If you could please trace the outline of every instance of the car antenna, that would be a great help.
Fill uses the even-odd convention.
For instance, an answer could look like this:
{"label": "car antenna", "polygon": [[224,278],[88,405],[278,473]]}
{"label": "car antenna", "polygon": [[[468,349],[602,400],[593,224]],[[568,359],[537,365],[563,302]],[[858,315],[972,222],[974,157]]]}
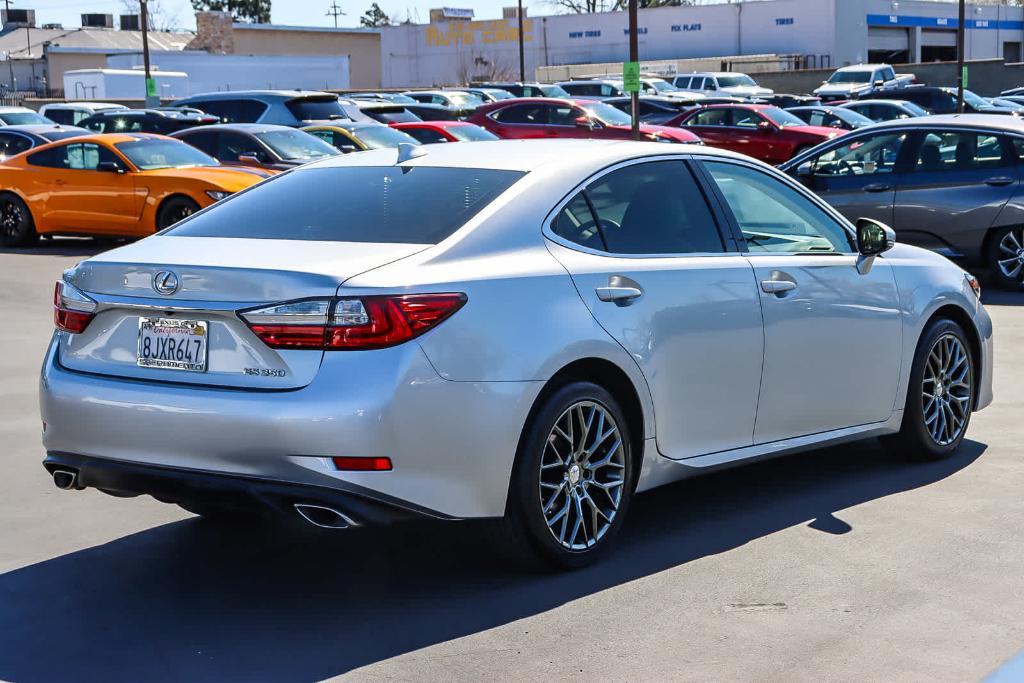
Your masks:
{"label": "car antenna", "polygon": [[404,142],[397,145],[398,154],[396,163],[400,164],[415,158],[421,157],[427,155],[427,150],[422,146]]}

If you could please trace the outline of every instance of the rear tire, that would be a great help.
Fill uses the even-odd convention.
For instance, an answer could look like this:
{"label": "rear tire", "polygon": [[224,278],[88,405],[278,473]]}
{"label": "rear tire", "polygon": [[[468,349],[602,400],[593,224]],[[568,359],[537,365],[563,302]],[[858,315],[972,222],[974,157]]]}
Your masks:
{"label": "rear tire", "polygon": [[634,489],[634,466],[631,440],[625,415],[615,398],[602,386],[580,381],[564,386],[545,399],[526,426],[512,474],[505,518],[502,522],[502,540],[506,550],[530,564],[542,563],[564,569],[582,568],[603,556],[613,544],[626,516]]}
{"label": "rear tire", "polygon": [[1019,291],[1024,290],[1024,228],[1011,226],[998,229],[992,233],[986,243],[984,258],[986,267],[990,270],[993,278],[999,287],[1010,290]]}
{"label": "rear tire", "polygon": [[956,323],[947,319],[938,319],[931,322],[922,334],[912,365],[902,426],[899,434],[883,440],[889,449],[903,457],[928,460],[944,459],[953,454],[961,444],[968,428],[974,403],[974,386],[976,371],[969,341],[963,329]]}
{"label": "rear tire", "polygon": [[0,198],[0,246],[7,247],[25,247],[34,244],[38,239],[38,235],[35,229],[34,222],[27,206],[21,198],[11,193],[1,193]]}
{"label": "rear tire", "polygon": [[182,196],[177,196],[166,200],[160,207],[157,217],[156,225],[157,231],[163,230],[186,218],[200,209],[199,205],[195,201],[190,198]]}

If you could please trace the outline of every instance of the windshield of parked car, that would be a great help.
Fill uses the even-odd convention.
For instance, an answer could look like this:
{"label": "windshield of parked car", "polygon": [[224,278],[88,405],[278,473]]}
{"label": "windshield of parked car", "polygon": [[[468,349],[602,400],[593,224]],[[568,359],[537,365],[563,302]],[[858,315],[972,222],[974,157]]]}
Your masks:
{"label": "windshield of parked car", "polygon": [[331,145],[321,139],[299,130],[276,130],[256,133],[255,137],[272,149],[282,159],[290,161],[305,161],[337,154],[338,150]]}
{"label": "windshield of parked car", "polygon": [[620,126],[627,126],[631,125],[631,116],[614,107],[601,102],[587,103],[583,108],[588,115],[607,125]]}
{"label": "windshield of parked car", "polygon": [[663,80],[659,79],[654,79],[649,81],[650,85],[656,90],[660,92],[674,92],[680,90],[671,84]]}
{"label": "windshield of parked car", "polygon": [[159,169],[218,166],[220,162],[188,144],[175,140],[154,138],[127,142],[118,143],[114,146],[139,170],[154,170]]}
{"label": "windshield of parked car", "polygon": [[929,114],[927,110],[912,102],[906,101],[901,103],[904,110],[911,114],[913,116],[928,116]]}
{"label": "windshield of parked car", "polygon": [[837,71],[828,79],[828,83],[839,84],[851,84],[870,83],[872,78],[873,72],[869,71]]}
{"label": "windshield of parked car", "polygon": [[468,93],[459,92],[455,93],[447,93],[447,95],[452,104],[462,107],[477,107],[484,104],[483,100],[475,95]]}
{"label": "windshield of parked car", "polygon": [[984,108],[993,106],[989,101],[979,96],[971,91],[965,89],[963,92],[965,102],[975,108]]}
{"label": "windshield of parked car", "polygon": [[850,109],[835,108],[828,111],[848,124],[857,127],[861,127],[873,124],[875,122],[866,116]]}
{"label": "windshield of parked car", "polygon": [[484,92],[491,97],[496,101],[499,101],[509,99],[513,99],[515,95],[513,95],[507,91],[499,89],[489,89]]}
{"label": "windshield of parked car", "polygon": [[730,87],[753,86],[757,86],[756,82],[751,77],[741,74],[740,75],[720,76],[717,79],[719,87]]}
{"label": "windshield of parked car", "polygon": [[167,233],[172,236],[209,237],[380,243],[435,244],[452,234],[525,174],[518,171],[466,168],[430,167],[402,167],[316,166],[296,172],[281,174],[260,185],[257,191],[240,193],[220,203],[213,209],[181,222]]}
{"label": "windshield of parked car", "polygon": [[7,125],[53,124],[53,121],[33,111],[28,111],[24,112],[8,112],[0,113],[0,121]]}
{"label": "windshield of parked car", "polygon": [[541,90],[546,97],[561,98],[571,98],[572,96],[565,90],[559,86],[555,85],[542,85]]}
{"label": "windshield of parked car", "polygon": [[795,115],[787,111],[774,107],[765,107],[759,112],[780,127],[795,126],[803,126],[808,124]]}
{"label": "windshield of parked car", "polygon": [[500,139],[488,130],[476,125],[464,125],[450,126],[445,130],[461,141],[492,141]]}
{"label": "windshield of parked car", "polygon": [[370,125],[352,131],[355,136],[371,149],[396,148],[399,143],[420,144],[416,139],[405,133],[385,125]]}

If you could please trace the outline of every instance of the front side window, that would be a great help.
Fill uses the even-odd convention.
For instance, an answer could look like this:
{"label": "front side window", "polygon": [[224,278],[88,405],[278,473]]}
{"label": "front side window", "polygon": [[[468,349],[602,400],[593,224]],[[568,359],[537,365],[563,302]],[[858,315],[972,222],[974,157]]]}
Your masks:
{"label": "front side window", "polygon": [[738,109],[732,111],[732,125],[741,128],[752,129],[757,128],[760,123],[765,120],[756,111]]}
{"label": "front side window", "polygon": [[552,231],[566,240],[593,249],[615,254],[651,254],[719,253],[724,249],[715,220],[699,187],[687,166],[681,161],[659,161],[635,164],[612,171],[591,183],[565,206],[552,224]]}
{"label": "front side window", "polygon": [[1014,164],[1011,154],[1004,146],[1000,137],[987,133],[949,132],[925,134],[918,151],[915,167],[918,172],[926,172],[967,171],[1003,168]]}
{"label": "front side window", "polygon": [[305,161],[330,156],[337,154],[337,149],[321,140],[302,131],[296,130],[276,130],[264,132],[255,133],[255,137],[273,150],[281,159]]}
{"label": "front side window", "polygon": [[851,236],[843,226],[808,198],[780,180],[765,173],[746,166],[714,161],[704,161],[705,166],[722,193],[746,241],[747,249],[751,252],[788,253],[850,253],[855,251]]}
{"label": "front side window", "polygon": [[825,176],[829,177],[886,174],[892,173],[906,138],[906,133],[884,133],[859,137],[825,152],[811,161],[813,173],[818,176]]}
{"label": "front side window", "polygon": [[435,244],[452,234],[521,178],[525,174],[517,171],[472,168],[327,166],[308,168],[298,172],[281,174],[261,184],[257,191],[240,193],[176,225],[168,234],[183,236],[377,243]]}
{"label": "front side window", "polygon": [[723,109],[707,109],[699,112],[685,122],[686,126],[726,126],[730,125],[731,113],[729,109],[721,108]]}

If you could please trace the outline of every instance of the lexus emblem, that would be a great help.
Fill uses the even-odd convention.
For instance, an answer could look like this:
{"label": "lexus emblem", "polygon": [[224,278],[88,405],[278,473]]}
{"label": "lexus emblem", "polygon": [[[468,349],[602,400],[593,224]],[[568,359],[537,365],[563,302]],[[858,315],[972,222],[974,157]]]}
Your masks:
{"label": "lexus emblem", "polygon": [[153,277],[152,282],[152,286],[155,291],[162,295],[170,295],[175,293],[179,287],[179,280],[177,275],[171,271],[159,271]]}

